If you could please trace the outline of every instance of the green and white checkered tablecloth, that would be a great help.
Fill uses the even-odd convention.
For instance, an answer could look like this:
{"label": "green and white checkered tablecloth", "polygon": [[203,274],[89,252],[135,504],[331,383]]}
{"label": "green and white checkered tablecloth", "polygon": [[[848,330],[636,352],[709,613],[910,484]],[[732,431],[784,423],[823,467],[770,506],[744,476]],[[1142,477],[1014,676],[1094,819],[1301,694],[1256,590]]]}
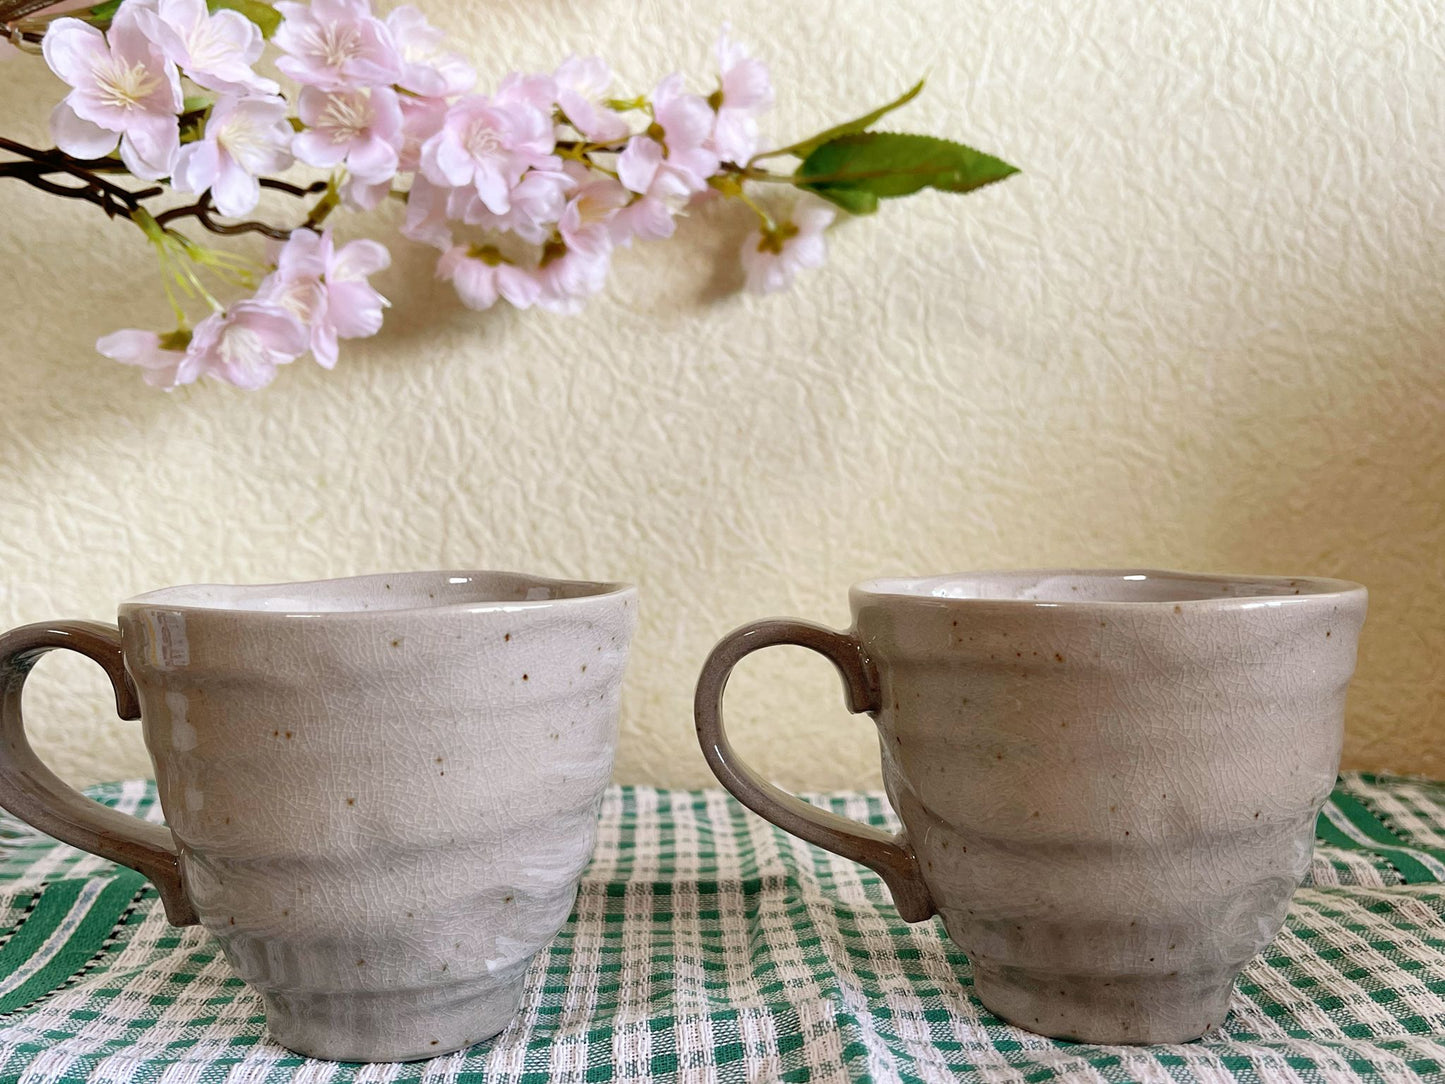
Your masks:
{"label": "green and white checkered tablecloth", "polygon": [[[599,844],[570,922],[532,967],[521,1016],[501,1036],[484,1045],[430,1062],[365,1066],[305,1060],[267,1041],[259,999],[239,983],[204,930],[168,927],[153,889],[138,876],[48,840],[8,819],[0,819],[0,1084],[104,1081],[116,1084],[258,1084],[262,1082],[424,1082],[689,1080],[1244,1081],[1445,1080],[1445,784],[1357,775],[1343,777],[1320,822],[1312,883],[1297,894],[1284,932],[1243,974],[1225,1027],[1194,1044],[1148,1047],[1097,1047],[1043,1039],[1000,1022],[971,997],[970,965],[934,921],[913,927],[900,921],[875,875],[775,830],[720,793],[613,787],[602,809]],[[152,787],[135,781],[93,790],[107,804],[159,820]],[[816,799],[841,813],[886,826],[895,821],[881,795],[851,794]]]}

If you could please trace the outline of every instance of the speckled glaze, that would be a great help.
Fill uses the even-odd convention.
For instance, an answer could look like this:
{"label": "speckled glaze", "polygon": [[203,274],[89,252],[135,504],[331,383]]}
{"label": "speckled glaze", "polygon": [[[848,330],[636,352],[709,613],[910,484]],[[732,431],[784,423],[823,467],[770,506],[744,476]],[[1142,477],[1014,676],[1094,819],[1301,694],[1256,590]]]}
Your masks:
{"label": "speckled glaze", "polygon": [[[737,631],[719,645],[698,686],[698,728],[705,752],[721,780],[745,803],[789,830],[875,867],[889,882],[904,917],[917,922],[935,911],[972,963],[976,993],[987,1008],[1015,1024],[1048,1035],[1094,1042],[1175,1042],[1193,1039],[1223,1022],[1237,972],[1278,933],[1292,894],[1308,869],[1316,817],[1335,780],[1343,732],[1343,704],[1367,603],[1363,587],[1337,580],[1214,576],[1152,571],[1043,571],[870,581],[850,593],[855,627],[844,635],[795,622],[766,622]],[[893,838],[798,804],[740,764],[722,732],[718,705],[731,663],[758,646],[800,642],[827,652],[842,669],[853,710],[873,713],[879,731],[885,786],[905,830]]]}
{"label": "speckled glaze", "polygon": [[517,1008],[528,963],[564,923],[594,845],[596,812],[614,760],[621,681],[636,610],[636,591],[626,586],[546,580],[500,572],[409,573],[267,587],[183,587],[143,595],[120,605],[121,644],[174,843],[173,921],[199,920],[219,941],[236,972],[263,996],[271,1037],[304,1055],[347,1061],[392,1061],[436,1056],[488,1038],[507,1025]]}

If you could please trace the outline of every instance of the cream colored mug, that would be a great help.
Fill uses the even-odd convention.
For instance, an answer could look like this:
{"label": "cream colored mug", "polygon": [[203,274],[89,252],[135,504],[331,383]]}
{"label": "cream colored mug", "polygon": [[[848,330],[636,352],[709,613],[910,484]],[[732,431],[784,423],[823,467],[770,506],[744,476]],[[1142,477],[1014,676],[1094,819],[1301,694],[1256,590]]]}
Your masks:
{"label": "cream colored mug", "polygon": [[[518,1007],[529,962],[567,919],[595,840],[596,815],[614,760],[621,682],[637,607],[632,587],[490,572],[421,572],[270,586],[165,588],[121,603],[118,627],[72,621],[26,626],[0,637],[0,806],[60,840],[137,869],[155,882],[173,924],[202,924],[216,937],[235,971],[263,996],[270,1036],[301,1054],[344,1061],[389,1061],[433,1057],[490,1037],[506,1027]],[[121,718],[141,718],[168,828],[99,806],[68,787],[40,762],[25,739],[21,687],[38,657],[54,647],[75,649],[99,662],[111,677]]]}
{"label": "cream colored mug", "polygon": [[[972,962],[974,991],[985,1006],[1008,1021],[1046,1035],[1095,1042],[1175,1042],[1194,1039],[1225,1019],[1236,974],[1279,932],[1292,894],[1309,869],[1316,818],[1336,779],[1343,733],[1343,707],[1366,609],[1366,590],[1355,583],[1315,578],[1239,577],[1172,572],[1058,570],[873,580],[851,590],[853,628],[844,633],[788,619],[758,622],[727,635],[707,659],[696,690],[695,719],[701,746],[717,778],[744,804],[787,831],[874,868],[888,884],[902,918],[917,922],[936,914]],[[849,709],[872,714],[879,733],[884,785],[904,828],[897,836],[824,812],[771,785],[736,756],[722,728],[721,700],[730,669],[749,652],[774,644],[804,645],[828,657],[842,673]]]}

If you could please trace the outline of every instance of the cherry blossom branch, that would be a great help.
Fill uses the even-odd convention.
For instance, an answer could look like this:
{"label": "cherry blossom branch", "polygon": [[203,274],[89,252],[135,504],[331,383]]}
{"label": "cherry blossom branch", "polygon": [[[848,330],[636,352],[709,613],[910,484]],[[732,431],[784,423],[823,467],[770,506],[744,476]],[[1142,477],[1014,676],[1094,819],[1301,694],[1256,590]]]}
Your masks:
{"label": "cherry blossom branch", "polygon": [[[247,388],[263,387],[281,367],[308,353],[328,370],[337,363],[337,341],[376,334],[388,302],[366,279],[391,263],[386,247],[366,238],[339,245],[324,225],[337,209],[366,214],[395,199],[404,204],[403,237],[438,249],[435,273],[475,310],[505,303],[571,313],[603,288],[616,247],[670,237],[690,202],[709,194],[747,207],[758,223],[738,250],[749,290],[777,291],[826,259],[825,231],[839,212],[870,215],[884,201],[927,189],[965,193],[1016,171],[974,148],[929,136],[872,130],[875,122],[919,94],[922,82],[882,107],[776,149],[762,149],[758,121],[775,99],[768,67],[723,33],[716,46],[717,70],[699,94],[676,72],[641,96],[615,97],[612,72],[600,57],[570,57],[552,72],[505,74],[490,93],[476,88],[478,73],[413,6],[401,5],[382,18],[366,0],[274,6],[263,0],[105,0],[86,10],[57,16],[48,0],[0,0],[0,22],[13,38],[43,42],[46,63],[71,89],[51,113],[52,151],[0,140],[21,161],[0,163],[0,171],[48,193],[96,204],[110,217],[129,217],[155,249],[176,322],[174,332],[124,330],[97,342],[101,354],[143,368],[146,381],[167,389],[207,376]],[[265,262],[192,240],[177,226],[189,219],[220,238],[256,233],[275,242]],[[294,227],[251,217],[268,189],[306,201],[305,218]],[[296,163],[325,170],[329,180],[303,184],[280,179]],[[290,90],[255,68],[270,47]],[[799,189],[795,199],[766,198],[763,185]],[[123,173],[151,186],[133,191],[105,177]],[[148,202],[173,191],[188,200],[169,207]],[[791,172],[772,160],[795,158]]]}
{"label": "cherry blossom branch", "polygon": [[163,227],[176,220],[187,217],[193,217],[210,232],[224,236],[231,236],[254,232],[279,241],[286,241],[292,232],[288,229],[277,228],[263,222],[251,220],[228,224],[215,221],[212,215],[214,209],[210,194],[206,193],[193,203],[169,209],[154,216],[156,223]]}
{"label": "cherry blossom branch", "polygon": [[[210,232],[224,236],[231,236],[249,233],[258,233],[275,240],[286,241],[296,229],[310,229],[320,224],[330,210],[320,210],[327,202],[325,198],[314,207],[303,224],[294,228],[276,227],[260,221],[250,220],[233,223],[219,223],[213,218],[214,206],[209,191],[192,204],[171,208],[154,216],[156,223],[164,227],[169,223],[185,217],[193,217]],[[262,187],[284,192],[298,197],[331,190],[330,182],[322,181],[303,187],[264,177],[259,183]]]}
{"label": "cherry blossom branch", "polygon": [[[23,157],[27,161],[0,163],[0,177],[13,177],[50,194],[90,202],[100,207],[108,216],[129,218],[148,200],[164,194],[165,188],[156,185],[134,192],[97,176],[98,171],[124,172],[126,167],[112,159],[77,159],[57,149],[34,148],[0,136],[0,149]],[[208,193],[192,204],[171,208],[155,215],[155,221],[162,226],[185,217],[193,217],[205,228],[216,235],[230,236],[254,232],[283,242],[294,230],[258,221],[218,222],[213,216],[215,209]],[[299,198],[328,191],[333,186],[326,180],[302,186],[272,178],[260,178],[260,187],[282,192]],[[333,205],[322,199],[299,228],[313,228],[322,222]],[[46,178],[57,173],[73,177],[85,183],[80,187],[58,184]]]}
{"label": "cherry blossom branch", "polygon": [[56,0],[0,0],[0,23],[8,26],[22,19],[35,14],[55,5]]}
{"label": "cherry blossom branch", "polygon": [[297,197],[301,197],[326,191],[330,186],[330,181],[318,181],[304,187],[292,184],[272,178],[260,178],[259,183],[261,187],[283,192]]}
{"label": "cherry blossom branch", "polygon": [[[48,24],[59,16],[55,13],[47,13],[47,9],[58,6],[59,0],[0,0],[0,26],[4,29],[6,38],[17,48],[29,52],[38,52]],[[91,13],[84,11],[71,12],[72,17],[89,18]]]}
{"label": "cherry blossom branch", "polygon": [[[97,176],[97,167],[110,164],[107,160],[83,160],[73,158],[58,150],[44,150],[30,147],[10,139],[0,137],[0,149],[23,157],[28,161],[0,163],[0,176],[14,177],[50,194],[92,202],[103,209],[109,217],[128,217],[144,200],[161,194],[165,190],[155,186],[139,191],[132,191]],[[84,182],[81,187],[57,184],[45,178],[57,173],[68,175]]]}

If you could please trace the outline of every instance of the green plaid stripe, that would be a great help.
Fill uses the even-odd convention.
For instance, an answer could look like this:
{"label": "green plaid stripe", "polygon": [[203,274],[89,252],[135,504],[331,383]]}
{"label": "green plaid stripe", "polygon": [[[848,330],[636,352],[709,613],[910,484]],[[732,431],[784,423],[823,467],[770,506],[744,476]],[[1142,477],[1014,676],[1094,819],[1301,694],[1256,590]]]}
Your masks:
{"label": "green plaid stripe", "polygon": [[[934,922],[909,926],[898,919],[876,875],[773,829],[721,793],[613,787],[603,804],[597,850],[570,922],[532,967],[522,1016],[492,1043],[423,1064],[357,1066],[304,1060],[266,1041],[259,999],[236,980],[204,931],[168,927],[153,891],[129,874],[0,818],[0,1082],[108,1081],[123,1084],[218,1084],[545,1081],[757,1080],[998,1081],[1266,1081],[1445,1080],[1445,784],[1349,774],[1323,815],[1310,886],[1299,891],[1284,932],[1243,974],[1225,1027],[1202,1042],[1178,1046],[1108,1047],[1050,1041],[1006,1025],[972,999],[969,964]],[[880,794],[814,796],[824,808],[884,827],[896,822]],[[92,790],[105,803],[158,820],[154,791],[145,783],[124,783]]]}

